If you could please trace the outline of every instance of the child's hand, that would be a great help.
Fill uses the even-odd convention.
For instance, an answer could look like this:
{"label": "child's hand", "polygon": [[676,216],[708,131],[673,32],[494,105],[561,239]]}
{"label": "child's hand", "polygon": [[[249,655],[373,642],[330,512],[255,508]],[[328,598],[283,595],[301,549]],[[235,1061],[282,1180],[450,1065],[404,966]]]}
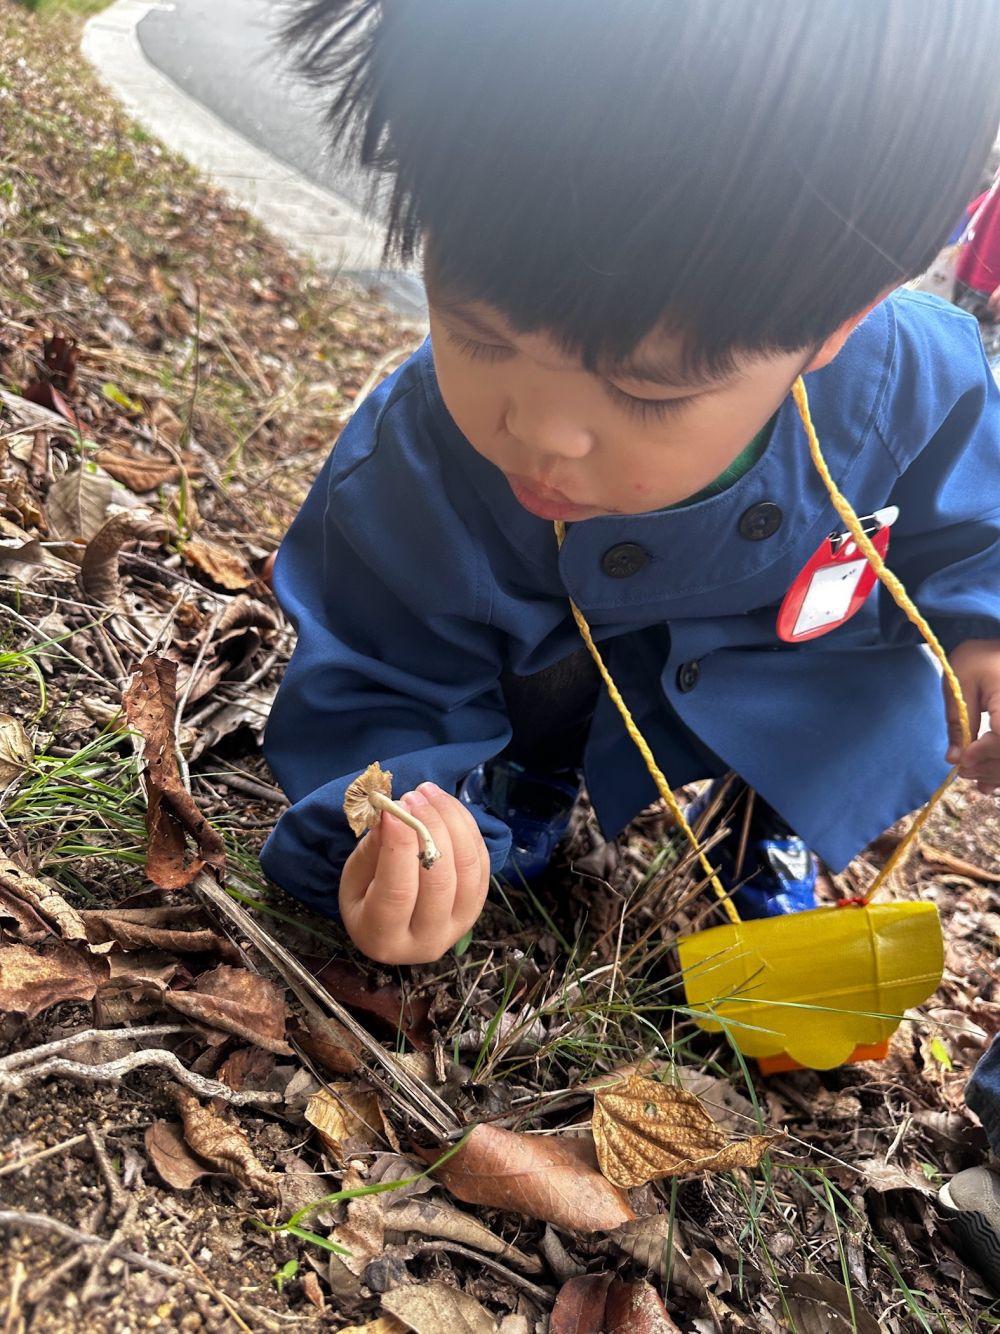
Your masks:
{"label": "child's hand", "polygon": [[347,860],[341,878],[339,901],[344,925],[357,947],[376,962],[403,964],[433,962],[468,931],[480,915],[489,884],[490,868],[486,845],[471,813],[460,801],[428,782],[399,799],[404,806],[427,826],[442,856],[428,869],[421,867],[419,835],[389,812],[384,812],[378,825],[371,829]]}
{"label": "child's hand", "polygon": [[[961,749],[961,733],[954,701],[945,682],[945,695],[949,734],[948,762],[959,765],[959,776],[976,781],[979,792],[988,793],[1000,786],[1000,640],[969,640],[958,646],[949,657],[961,685],[967,706],[973,740],[965,750]],[[981,716],[984,712],[990,715],[990,731],[975,739]]]}

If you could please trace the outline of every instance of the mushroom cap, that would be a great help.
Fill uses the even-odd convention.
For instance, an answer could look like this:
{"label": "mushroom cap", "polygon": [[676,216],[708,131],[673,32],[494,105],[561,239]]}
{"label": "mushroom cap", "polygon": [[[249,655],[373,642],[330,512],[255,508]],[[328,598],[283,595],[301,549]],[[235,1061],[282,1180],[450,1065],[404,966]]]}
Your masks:
{"label": "mushroom cap", "polygon": [[392,773],[381,769],[379,762],[374,762],[346,788],[343,809],[353,833],[358,836],[378,823],[381,816],[381,809],[372,804],[370,798],[372,793],[379,793],[391,798],[392,792]]}

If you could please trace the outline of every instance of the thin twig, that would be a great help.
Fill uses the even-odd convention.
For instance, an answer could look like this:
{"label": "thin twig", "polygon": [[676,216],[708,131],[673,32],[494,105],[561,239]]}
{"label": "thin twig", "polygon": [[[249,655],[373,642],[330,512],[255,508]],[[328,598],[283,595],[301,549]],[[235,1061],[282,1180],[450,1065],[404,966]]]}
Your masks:
{"label": "thin twig", "polygon": [[208,1289],[225,1308],[230,1316],[240,1328],[248,1334],[252,1334],[251,1328],[242,1318],[232,1300],[216,1286],[205,1272],[195,1261],[188,1250],[180,1240],[176,1238],[175,1243],[190,1266],[202,1280]]}
{"label": "thin twig", "polygon": [[[409,1098],[406,1110],[434,1135],[443,1138],[452,1138],[464,1132],[462,1126],[452,1108],[425,1082],[416,1078],[402,1063],[367,1031],[288,950],[270,935],[245,908],[230,897],[212,878],[202,871],[191,884],[194,892],[209,906],[229,918],[274,967],[297,997],[315,1014],[317,1001],[359,1040],[385,1073],[368,1067],[367,1076],[386,1093],[393,1094],[392,1084],[397,1084]],[[230,876],[233,885],[244,891],[248,888],[234,876]]]}
{"label": "thin twig", "polygon": [[0,1059],[0,1074],[27,1066],[35,1065],[45,1058],[58,1055],[83,1043],[103,1043],[123,1040],[133,1042],[142,1039],[167,1036],[189,1031],[187,1024],[167,1024],[107,1029],[86,1029],[61,1039],[29,1049],[12,1053]]}
{"label": "thin twig", "polygon": [[160,1049],[147,1049],[116,1060],[94,1065],[71,1061],[56,1057],[18,1072],[0,1072],[0,1093],[20,1091],[32,1080],[50,1077],[68,1078],[78,1082],[116,1082],[139,1067],[154,1066],[168,1070],[176,1079],[204,1098],[220,1098],[237,1106],[253,1103],[277,1104],[283,1101],[283,1093],[270,1091],[234,1090],[224,1083],[203,1077],[186,1068],[173,1052]]}
{"label": "thin twig", "polygon": [[414,1254],[434,1254],[444,1250],[458,1254],[494,1271],[513,1286],[520,1288],[523,1292],[545,1310],[550,1308],[554,1294],[552,1289],[539,1286],[490,1257],[463,1245],[446,1239],[435,1238],[435,1240],[417,1244],[411,1248]]}
{"label": "thin twig", "polygon": [[52,1156],[80,1145],[86,1142],[88,1137],[84,1134],[80,1134],[48,1148],[6,1164],[0,1168],[0,1178],[16,1173]]}
{"label": "thin twig", "polygon": [[[104,1248],[107,1239],[96,1234],[82,1232],[58,1220],[39,1214],[14,1210],[0,1210],[0,1227],[20,1227],[51,1232],[83,1249],[94,1247]],[[146,1270],[170,1281],[179,1283],[190,1289],[200,1292],[206,1291],[203,1284],[176,1267],[161,1263],[137,1252],[116,1244],[112,1254],[126,1263]]]}

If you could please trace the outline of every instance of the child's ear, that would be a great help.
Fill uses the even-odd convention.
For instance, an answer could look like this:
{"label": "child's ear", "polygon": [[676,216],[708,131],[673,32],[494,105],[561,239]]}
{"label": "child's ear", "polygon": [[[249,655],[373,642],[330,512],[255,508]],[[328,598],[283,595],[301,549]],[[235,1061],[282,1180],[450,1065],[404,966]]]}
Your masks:
{"label": "child's ear", "polygon": [[887,287],[876,298],[859,312],[846,321],[826,339],[803,370],[802,374],[821,369],[829,365],[843,347],[852,332],[882,300],[886,298],[895,288]]}

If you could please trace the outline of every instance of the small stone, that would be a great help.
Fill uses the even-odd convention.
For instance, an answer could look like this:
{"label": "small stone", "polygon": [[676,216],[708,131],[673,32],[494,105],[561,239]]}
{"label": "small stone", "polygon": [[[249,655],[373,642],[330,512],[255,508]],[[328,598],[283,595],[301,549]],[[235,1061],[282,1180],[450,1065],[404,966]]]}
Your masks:
{"label": "small stone", "polygon": [[205,1245],[198,1253],[198,1259],[203,1264],[210,1264],[213,1260],[213,1252]]}

